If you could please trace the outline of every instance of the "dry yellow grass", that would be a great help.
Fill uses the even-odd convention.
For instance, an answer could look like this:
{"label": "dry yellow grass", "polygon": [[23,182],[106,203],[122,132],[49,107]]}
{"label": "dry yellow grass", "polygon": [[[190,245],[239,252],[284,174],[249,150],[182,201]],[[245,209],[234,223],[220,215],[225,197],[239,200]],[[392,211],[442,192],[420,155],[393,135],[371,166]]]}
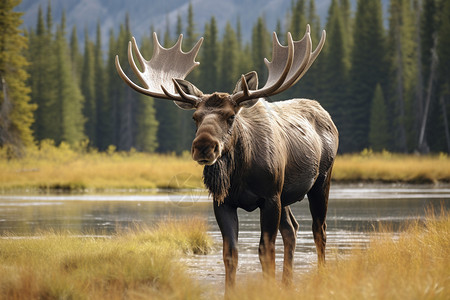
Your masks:
{"label": "dry yellow grass", "polygon": [[368,149],[359,154],[343,155],[337,157],[333,171],[333,180],[343,182],[356,182],[360,181],[379,182],[427,183],[450,182],[450,158],[445,154],[420,156],[418,155],[393,154],[385,151],[381,153],[374,153]]}
{"label": "dry yellow grass", "polygon": [[[64,144],[56,148],[51,142],[43,142],[40,149],[30,149],[25,158],[8,160],[0,156],[0,189],[19,189],[26,188],[75,190],[80,189],[142,189],[195,187],[202,188],[202,168],[187,155],[180,156],[139,153],[134,151],[130,152],[115,152],[111,151],[107,153],[75,151]],[[187,182],[177,182],[175,177],[180,176],[186,178],[187,173],[190,177]]]}
{"label": "dry yellow grass", "polygon": [[[19,159],[7,159],[5,154],[0,150],[0,190],[22,189],[27,188],[44,189],[84,190],[128,189],[183,188],[204,188],[202,181],[202,167],[192,160],[188,152],[181,156],[139,153],[135,151],[127,152],[118,152],[110,151],[102,153],[94,151],[87,151],[83,148],[73,150],[65,144],[56,147],[51,142],[43,141],[39,149],[28,149],[26,157]],[[333,172],[333,180],[341,182],[356,182],[360,181],[377,182],[433,183],[440,182],[450,182],[450,159],[447,155],[423,156],[394,154],[386,152],[380,153],[374,153],[366,150],[359,154],[338,156]]]}
{"label": "dry yellow grass", "polygon": [[138,228],[118,234],[109,238],[76,237],[71,233],[56,233],[46,232],[30,238],[21,239],[4,237],[0,239],[0,299],[198,299],[203,291],[199,284],[187,275],[185,268],[177,259],[185,252],[205,253],[211,248],[211,240],[206,234],[206,225],[202,220],[193,219],[181,221],[168,220],[153,228]]}
{"label": "dry yellow grass", "polygon": [[447,212],[438,217],[431,214],[423,224],[419,220],[411,226],[397,238],[383,230],[374,234],[367,249],[354,250],[348,258],[331,258],[325,267],[297,277],[292,288],[284,288],[277,282],[270,282],[252,279],[238,285],[237,289],[231,294],[231,299],[271,299],[407,299],[450,299],[450,218]]}

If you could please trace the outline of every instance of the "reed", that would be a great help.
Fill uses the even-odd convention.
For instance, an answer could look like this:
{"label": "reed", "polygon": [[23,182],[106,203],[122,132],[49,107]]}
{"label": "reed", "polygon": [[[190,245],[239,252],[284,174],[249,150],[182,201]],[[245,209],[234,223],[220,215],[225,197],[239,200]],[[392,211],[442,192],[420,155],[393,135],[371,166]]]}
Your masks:
{"label": "reed", "polygon": [[138,227],[119,233],[111,237],[78,237],[71,233],[44,232],[29,238],[21,238],[3,237],[0,241],[0,299],[174,299],[199,299],[203,290],[198,283],[188,276],[184,266],[177,259],[184,253],[207,253],[211,246],[211,240],[206,234],[206,223],[199,219],[181,220],[166,220],[154,228]]}
{"label": "reed", "polygon": [[[127,152],[117,152],[112,148],[105,152],[98,152],[94,150],[89,150],[85,147],[72,148],[63,143],[57,147],[50,141],[42,141],[39,148],[28,149],[26,157],[18,159],[8,159],[6,154],[0,148],[0,190],[28,189],[51,190],[55,189],[69,191],[89,189],[95,191],[114,189],[127,189],[186,188],[191,189],[196,188],[203,189],[202,176],[202,167],[192,160],[189,153],[178,156],[171,154],[150,154],[133,151]],[[366,149],[363,153],[348,155],[341,155],[337,157],[333,172],[333,180],[337,182],[378,182],[425,183],[450,182],[450,159],[446,154],[424,156],[397,154],[387,152],[375,153]]]}

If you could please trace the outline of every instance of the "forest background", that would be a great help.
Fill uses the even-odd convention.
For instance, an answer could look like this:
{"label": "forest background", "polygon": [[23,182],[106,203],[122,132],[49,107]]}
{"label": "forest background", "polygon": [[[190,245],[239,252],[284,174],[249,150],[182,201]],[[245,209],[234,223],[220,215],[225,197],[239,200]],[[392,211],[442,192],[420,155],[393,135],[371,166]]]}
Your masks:
{"label": "forest background", "polygon": [[[271,56],[271,32],[276,31],[282,43],[289,30],[297,40],[303,36],[306,24],[311,24],[313,47],[319,40],[322,29],[327,29],[327,40],[322,53],[308,72],[297,85],[281,95],[268,100],[273,101],[295,97],[317,99],[331,115],[340,132],[340,153],[359,152],[367,148],[406,153],[450,152],[449,118],[450,108],[450,0],[391,0],[388,5],[388,16],[383,17],[382,1],[378,0],[357,1],[356,10],[352,10],[349,0],[331,0],[326,22],[322,22],[317,14],[315,0],[296,0],[279,19],[275,28],[268,28],[262,15],[251,28],[243,28],[239,17],[235,23],[228,22],[221,33],[217,27],[217,16],[211,16],[202,29],[198,29],[192,3],[188,5],[186,18],[167,19],[165,30],[156,30],[163,45],[168,48],[174,44],[179,34],[184,34],[183,50],[188,51],[202,35],[205,39],[197,60],[202,63],[187,78],[204,92],[223,91],[230,92],[241,74],[255,69],[264,83],[267,76],[262,58]],[[66,28],[66,13],[57,21],[53,19],[51,1],[48,6],[39,8],[35,26],[22,29],[22,13],[14,10],[21,1],[7,0],[0,3],[0,72],[2,92],[0,96],[0,147],[8,149],[8,153],[13,156],[22,155],[28,147],[50,139],[58,145],[63,142],[72,145],[87,144],[92,149],[126,151],[133,149],[144,152],[181,153],[189,149],[195,131],[191,112],[178,109],[173,103],[140,95],[123,83],[117,74],[113,60],[117,53],[124,61],[127,55],[127,46],[132,34],[129,14],[123,21],[118,32],[110,30],[106,49],[99,21],[96,35],[92,36],[85,30],[83,47],[78,41],[78,27]],[[150,59],[153,48],[151,34],[155,27],[151,27],[145,35],[137,39],[144,58]],[[251,30],[251,39],[244,39],[243,30]],[[127,65],[124,72],[132,74]]]}

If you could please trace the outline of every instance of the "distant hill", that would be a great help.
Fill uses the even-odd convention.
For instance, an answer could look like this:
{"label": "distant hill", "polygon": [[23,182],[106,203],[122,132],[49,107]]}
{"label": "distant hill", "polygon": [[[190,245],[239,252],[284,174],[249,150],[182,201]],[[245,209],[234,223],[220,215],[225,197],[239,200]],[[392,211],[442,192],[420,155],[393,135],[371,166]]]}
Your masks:
{"label": "distant hill", "polygon": [[[182,17],[185,25],[189,2],[193,5],[196,29],[201,34],[204,30],[204,25],[214,14],[220,31],[223,29],[228,21],[233,25],[240,19],[244,39],[250,39],[252,28],[259,16],[264,16],[268,30],[274,30],[278,19],[285,26],[286,15],[293,0],[162,0],[158,1],[150,0],[51,0],[52,14],[55,22],[59,23],[62,11],[66,10],[68,33],[75,24],[79,34],[80,41],[84,40],[84,29],[88,30],[90,38],[94,40],[97,22],[100,22],[103,40],[106,46],[108,34],[112,28],[117,33],[119,24],[124,23],[126,12],[130,17],[130,24],[133,35],[139,38],[145,35],[150,35],[150,26],[153,25],[157,31],[163,32],[168,22],[173,33],[178,15]],[[24,12],[24,26],[28,28],[36,26],[38,9],[41,5],[45,15],[49,0],[23,0],[16,10]],[[328,10],[331,0],[315,0],[317,12],[321,19],[322,24],[325,24]],[[357,0],[351,0],[354,6]],[[383,0],[385,4],[389,0]]]}

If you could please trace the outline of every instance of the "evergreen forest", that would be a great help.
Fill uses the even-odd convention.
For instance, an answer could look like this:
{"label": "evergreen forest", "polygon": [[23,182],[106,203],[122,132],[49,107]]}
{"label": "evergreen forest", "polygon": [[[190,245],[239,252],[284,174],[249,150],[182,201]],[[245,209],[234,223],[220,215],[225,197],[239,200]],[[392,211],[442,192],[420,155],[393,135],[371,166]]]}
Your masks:
{"label": "evergreen forest", "polygon": [[[274,28],[267,28],[263,16],[259,18],[252,28],[241,28],[239,18],[236,24],[228,23],[223,33],[218,31],[215,15],[203,28],[197,28],[191,3],[186,19],[170,20],[164,32],[158,32],[159,41],[166,47],[174,45],[180,33],[184,35],[183,50],[189,51],[202,35],[205,39],[197,59],[201,64],[186,78],[206,94],[216,91],[231,92],[240,75],[256,69],[263,84],[267,76],[263,58],[271,59],[272,43],[272,32],[276,31],[282,44],[290,31],[295,41],[303,37],[306,25],[310,23],[313,48],[317,45],[323,28],[327,31],[327,40],[321,54],[303,78],[291,89],[268,100],[273,101],[292,98],[317,99],[331,115],[340,133],[340,153],[351,153],[370,148],[374,151],[385,150],[406,153],[429,153],[450,152],[449,116],[450,112],[450,0],[390,0],[388,16],[383,16],[381,0],[358,0],[355,12],[351,10],[350,0],[331,0],[327,20],[320,20],[317,14],[314,0],[296,0]],[[123,21],[118,32],[111,31],[108,36],[102,36],[99,25],[96,36],[90,36],[85,30],[84,40],[80,43],[77,32],[83,28],[66,28],[66,14],[59,20],[53,20],[51,5],[41,7],[34,27],[22,29],[21,13],[14,10],[20,0],[0,0],[0,147],[6,147],[13,156],[21,155],[29,146],[37,145],[44,140],[53,140],[55,144],[79,145],[83,143],[94,149],[127,151],[133,149],[144,152],[178,153],[189,151],[195,130],[191,111],[180,110],[172,101],[151,98],[133,91],[121,80],[115,69],[114,58],[118,54],[127,75],[133,72],[126,61],[128,44],[133,34],[128,15]],[[136,37],[143,56],[147,59],[151,58],[153,46],[152,35],[153,29],[149,27],[147,36]],[[251,40],[242,40],[243,30],[251,30]],[[103,39],[108,39],[108,50],[101,47]]]}

